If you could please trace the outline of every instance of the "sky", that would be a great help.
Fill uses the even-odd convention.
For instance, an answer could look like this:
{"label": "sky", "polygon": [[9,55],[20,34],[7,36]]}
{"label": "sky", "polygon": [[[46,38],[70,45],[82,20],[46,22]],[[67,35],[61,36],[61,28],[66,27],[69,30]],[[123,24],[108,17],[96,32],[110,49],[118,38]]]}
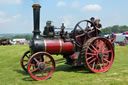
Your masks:
{"label": "sky", "polygon": [[53,25],[56,27],[60,27],[61,25],[61,23],[65,23],[66,28],[74,28],[74,27],[77,23],[78,22],[82,20],[87,20],[91,17],[94,17],[100,19],[102,24],[103,28],[106,27],[116,25],[128,25],[128,10],[127,12],[128,4],[127,6],[128,0],[0,0],[0,34],[11,33],[32,33],[33,29],[33,15],[32,4],[39,4],[43,7],[41,7],[40,22],[40,28],[41,32],[42,32],[45,25],[46,21],[51,20]]}

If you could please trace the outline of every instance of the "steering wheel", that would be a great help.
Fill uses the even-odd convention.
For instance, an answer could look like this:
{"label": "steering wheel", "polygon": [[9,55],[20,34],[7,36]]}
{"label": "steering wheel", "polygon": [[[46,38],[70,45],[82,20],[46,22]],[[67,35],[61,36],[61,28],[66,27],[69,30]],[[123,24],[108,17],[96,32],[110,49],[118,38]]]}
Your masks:
{"label": "steering wheel", "polygon": [[[96,28],[94,24],[88,20],[83,20],[79,22],[75,25],[75,27],[73,31],[74,36],[74,40],[75,40],[77,45],[82,46],[85,38],[86,37],[90,38],[91,37],[95,37],[93,36],[95,35],[91,35],[91,31],[92,32],[96,35],[95,36],[97,36],[97,32]],[[89,31],[89,29],[92,25],[93,29]]]}

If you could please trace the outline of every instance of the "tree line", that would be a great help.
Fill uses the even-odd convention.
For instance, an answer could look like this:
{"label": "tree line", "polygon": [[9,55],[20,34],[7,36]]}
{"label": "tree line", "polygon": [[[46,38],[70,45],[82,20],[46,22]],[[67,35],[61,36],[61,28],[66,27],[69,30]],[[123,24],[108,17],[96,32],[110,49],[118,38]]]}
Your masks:
{"label": "tree line", "polygon": [[124,25],[123,26],[115,25],[113,26],[107,27],[102,29],[102,34],[106,35],[107,34],[111,34],[112,32],[117,33],[122,33],[128,31],[128,26]]}
{"label": "tree line", "polygon": [[19,38],[25,38],[26,40],[30,40],[32,38],[32,34],[8,34],[10,35],[6,34],[5,37],[3,34],[0,38],[1,39],[7,39],[11,40]]}

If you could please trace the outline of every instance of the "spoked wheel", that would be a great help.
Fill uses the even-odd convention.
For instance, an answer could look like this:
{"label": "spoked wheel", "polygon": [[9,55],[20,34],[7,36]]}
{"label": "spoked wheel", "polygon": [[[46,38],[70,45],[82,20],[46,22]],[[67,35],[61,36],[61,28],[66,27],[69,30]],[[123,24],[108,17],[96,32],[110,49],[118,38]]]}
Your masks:
{"label": "spoked wheel", "polygon": [[29,61],[28,64],[28,71],[31,77],[36,80],[45,80],[49,78],[53,73],[55,69],[55,62],[51,55],[45,52],[38,52],[33,55],[32,56]]}
{"label": "spoked wheel", "polygon": [[112,66],[114,59],[114,50],[112,44],[107,40],[108,39],[95,37],[90,39],[84,44],[83,51],[85,54],[85,67],[89,69],[89,71],[91,71],[97,73],[102,73],[108,71],[111,66]]}
{"label": "spoked wheel", "polygon": [[23,71],[29,72],[27,70],[27,66],[29,59],[31,56],[31,55],[30,51],[26,51],[22,57],[21,58],[21,67],[25,70]]}
{"label": "spoked wheel", "polygon": [[[76,42],[79,46],[82,46],[84,41],[85,36],[86,37],[90,37],[93,35],[90,36],[89,33],[89,29],[92,25],[94,28],[93,29],[96,29],[95,25],[91,22],[87,20],[83,20],[79,22],[78,22],[75,27],[74,30],[74,38]],[[94,30],[92,31],[96,32]],[[95,33],[95,34],[96,34],[97,33]]]}

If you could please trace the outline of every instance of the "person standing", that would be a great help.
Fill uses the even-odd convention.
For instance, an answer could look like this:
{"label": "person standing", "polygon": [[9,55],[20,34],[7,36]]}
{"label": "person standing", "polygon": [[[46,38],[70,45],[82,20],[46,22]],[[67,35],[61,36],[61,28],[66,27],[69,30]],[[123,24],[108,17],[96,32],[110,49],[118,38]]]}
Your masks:
{"label": "person standing", "polygon": [[96,31],[99,36],[100,36],[102,28],[102,24],[100,24],[100,19],[96,19],[95,22]]}
{"label": "person standing", "polygon": [[95,18],[93,17],[91,17],[90,20],[91,23],[88,31],[90,31],[94,29],[95,22]]}
{"label": "person standing", "polygon": [[95,18],[93,17],[91,17],[90,20],[92,23],[91,22],[91,27],[93,27],[95,23]]}

